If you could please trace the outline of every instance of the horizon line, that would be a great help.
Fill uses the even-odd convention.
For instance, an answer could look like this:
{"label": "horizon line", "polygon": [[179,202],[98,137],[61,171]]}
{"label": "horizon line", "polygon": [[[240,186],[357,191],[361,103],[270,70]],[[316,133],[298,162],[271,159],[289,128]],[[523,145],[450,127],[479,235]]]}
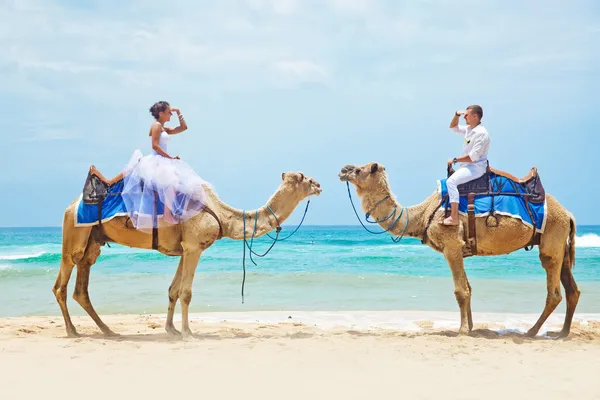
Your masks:
{"label": "horizon line", "polygon": [[[36,228],[40,229],[57,228],[62,228],[62,225],[50,225],[48,226],[0,226],[0,229],[9,229]],[[312,224],[301,225],[307,227],[361,227],[361,224],[318,224],[320,225]],[[587,223],[583,224],[576,223],[576,226],[585,227],[589,227],[600,226],[600,223],[596,224],[591,224]],[[298,226],[294,224],[289,225],[285,224],[281,227],[290,226]]]}

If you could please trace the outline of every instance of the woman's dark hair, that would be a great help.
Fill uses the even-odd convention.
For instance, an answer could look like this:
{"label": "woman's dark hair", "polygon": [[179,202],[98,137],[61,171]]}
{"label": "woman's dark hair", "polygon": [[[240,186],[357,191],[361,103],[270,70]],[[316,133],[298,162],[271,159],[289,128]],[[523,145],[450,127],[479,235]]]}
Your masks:
{"label": "woman's dark hair", "polygon": [[160,112],[164,111],[169,107],[169,103],[165,101],[158,101],[151,106],[149,110],[150,112],[156,120],[158,120]]}

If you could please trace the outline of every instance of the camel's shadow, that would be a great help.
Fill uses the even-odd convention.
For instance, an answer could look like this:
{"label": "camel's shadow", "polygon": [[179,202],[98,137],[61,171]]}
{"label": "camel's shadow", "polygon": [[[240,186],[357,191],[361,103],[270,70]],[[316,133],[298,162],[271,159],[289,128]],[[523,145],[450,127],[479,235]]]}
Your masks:
{"label": "camel's shadow", "polygon": [[[81,334],[75,338],[64,336],[63,339],[72,340],[89,339],[116,342],[151,342],[176,343],[194,341],[227,341],[245,339],[271,339],[275,338],[288,339],[309,339],[315,336],[315,333],[301,332],[266,335],[262,334],[258,335],[243,331],[229,332],[225,335],[217,332],[194,333],[190,336],[173,335],[166,332],[156,333],[118,334],[108,336],[101,333]],[[523,344],[528,342],[572,340],[572,335],[565,338],[556,337],[552,331],[533,337],[527,336],[525,332],[514,330],[493,330],[485,328],[473,330],[463,337],[476,339],[493,340],[511,340],[518,344]],[[440,330],[438,331],[428,331],[416,333],[398,332],[400,336],[409,338],[430,337],[440,337],[459,338],[458,330]],[[387,336],[387,334],[397,332],[384,332],[347,330],[336,334],[348,334],[352,336]]]}
{"label": "camel's shadow", "polygon": [[307,333],[299,332],[280,335],[275,334],[271,335],[266,335],[262,334],[258,336],[243,331],[234,333],[230,332],[226,335],[222,335],[218,333],[194,333],[190,336],[174,335],[167,333],[149,333],[104,335],[103,333],[80,334],[76,337],[61,336],[61,339],[80,341],[82,339],[88,339],[115,342],[141,342],[170,343],[177,343],[195,341],[226,341],[248,339],[270,339],[274,338],[291,339],[308,339],[314,336],[312,333]]}
{"label": "camel's shadow", "polygon": [[[519,344],[527,342],[544,341],[571,340],[571,336],[565,338],[559,337],[557,332],[547,332],[542,335],[539,334],[534,337],[527,336],[526,333],[516,330],[498,330],[498,331],[485,328],[478,329],[474,329],[464,337],[479,339],[496,340],[500,339],[501,340],[512,339],[514,342]],[[421,336],[434,336],[455,337],[459,337],[458,331],[442,330],[444,331],[428,332],[424,332],[419,335]]]}

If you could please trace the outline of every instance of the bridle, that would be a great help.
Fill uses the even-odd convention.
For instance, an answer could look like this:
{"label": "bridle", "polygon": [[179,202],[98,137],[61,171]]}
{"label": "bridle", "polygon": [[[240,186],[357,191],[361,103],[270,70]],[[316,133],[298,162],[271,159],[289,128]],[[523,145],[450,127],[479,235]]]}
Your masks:
{"label": "bridle", "polygon": [[[356,210],[352,197],[349,184],[349,181],[346,181],[348,191],[348,195],[354,212],[358,220],[366,231],[372,234],[380,234],[389,232],[395,227],[405,211],[406,211],[406,222],[401,234],[396,236],[391,238],[397,244],[404,236],[409,223],[409,210],[405,207],[402,208],[389,227],[383,231],[377,232],[369,230],[362,222]],[[386,200],[390,199],[390,195],[387,195],[376,203],[365,215],[365,222],[373,224],[380,224],[394,218],[398,210],[397,205],[394,205],[393,210],[386,218],[370,221],[369,218],[378,206]]]}

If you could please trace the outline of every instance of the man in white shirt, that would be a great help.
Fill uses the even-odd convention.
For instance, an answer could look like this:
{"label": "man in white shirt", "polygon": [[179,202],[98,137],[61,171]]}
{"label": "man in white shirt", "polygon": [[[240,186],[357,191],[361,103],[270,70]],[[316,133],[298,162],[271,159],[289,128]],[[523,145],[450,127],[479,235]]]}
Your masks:
{"label": "man in white shirt", "polygon": [[[455,225],[459,224],[458,213],[459,193],[457,187],[459,185],[471,181],[480,177],[486,172],[487,164],[487,157],[490,144],[490,137],[485,127],[480,123],[483,116],[483,109],[478,105],[471,105],[465,110],[456,112],[449,126],[452,131],[464,136],[465,141],[462,155],[449,160],[448,165],[460,162],[460,166],[446,182],[451,208],[451,215],[441,223],[445,225]],[[462,114],[464,117],[467,125],[459,125],[458,120]]]}

